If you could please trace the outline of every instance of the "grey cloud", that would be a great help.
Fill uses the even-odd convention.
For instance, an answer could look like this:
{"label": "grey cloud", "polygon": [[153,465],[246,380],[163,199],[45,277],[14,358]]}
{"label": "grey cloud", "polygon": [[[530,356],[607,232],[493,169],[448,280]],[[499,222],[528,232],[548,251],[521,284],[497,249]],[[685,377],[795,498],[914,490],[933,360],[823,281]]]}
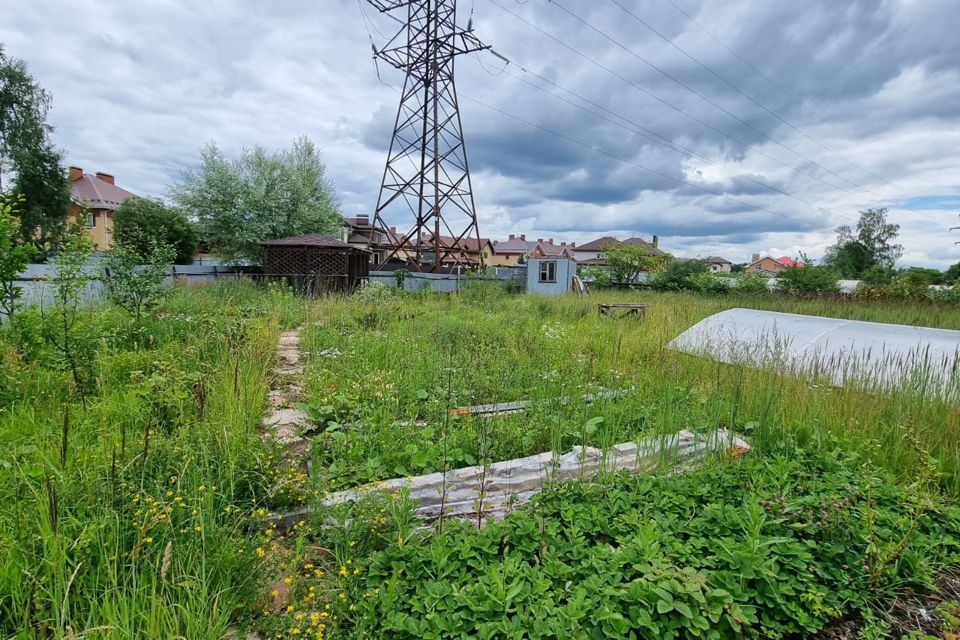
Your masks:
{"label": "grey cloud", "polygon": [[[683,8],[786,90],[786,94],[733,56],[663,0],[621,0],[652,26],[816,141],[791,128],[689,60],[609,2],[561,0],[562,4],[746,122],[736,121],[567,16],[551,2],[499,0],[506,7],[699,120],[752,147],[748,149],[647,96],[534,31],[485,0],[475,0],[475,32],[513,61],[505,74],[495,57],[457,62],[460,92],[630,162],[623,162],[462,100],[464,127],[480,210],[497,212],[483,233],[492,236],[547,230],[576,239],[609,232],[659,233],[666,244],[695,256],[698,245],[731,258],[778,247],[786,252],[827,245],[835,225],[851,221],[858,209],[925,195],[960,193],[956,169],[960,155],[960,45],[949,17],[955,13],[954,1],[810,0],[804,3],[677,0]],[[118,4],[95,0],[76,0],[67,12],[57,0],[35,0],[6,6],[0,36],[11,55],[25,58],[54,97],[55,139],[72,163],[116,173],[120,184],[149,195],[162,195],[181,171],[196,164],[199,147],[214,140],[229,152],[257,144],[276,148],[305,133],[321,146],[348,213],[373,210],[398,96],[376,79],[366,30],[354,0],[314,3],[298,0],[271,6],[222,0],[199,4],[176,0]],[[515,79],[529,68],[630,120],[752,179],[734,176],[666,149],[637,134],[557,100]],[[949,211],[931,209],[920,216],[895,205],[890,215],[901,223],[909,258],[939,267],[957,261]],[[381,43],[396,26],[370,8],[374,42]],[[401,73],[380,64],[382,81],[400,87]],[[832,212],[777,194],[756,181],[793,193]],[[803,159],[759,134],[753,126],[807,157]],[[680,178],[729,198],[715,197],[675,181]],[[787,170],[777,160],[819,177]],[[665,175],[643,172],[638,163]]]}

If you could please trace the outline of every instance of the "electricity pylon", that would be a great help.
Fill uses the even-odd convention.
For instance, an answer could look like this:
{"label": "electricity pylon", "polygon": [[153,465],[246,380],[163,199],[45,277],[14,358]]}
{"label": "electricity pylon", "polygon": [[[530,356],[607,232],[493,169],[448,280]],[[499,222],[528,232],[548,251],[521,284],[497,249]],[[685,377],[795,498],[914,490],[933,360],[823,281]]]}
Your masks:
{"label": "electricity pylon", "polygon": [[472,24],[465,30],[456,26],[456,0],[367,0],[383,13],[406,11],[405,19],[398,19],[404,25],[383,48],[374,51],[374,56],[405,72],[405,79],[374,217],[374,226],[388,237],[384,213],[406,206],[415,221],[409,232],[386,253],[385,262],[401,253],[414,259],[413,269],[421,270],[427,263],[436,272],[445,261],[467,266],[462,244],[469,238],[476,238],[479,251],[479,234],[454,76],[455,57],[489,48],[472,34]]}

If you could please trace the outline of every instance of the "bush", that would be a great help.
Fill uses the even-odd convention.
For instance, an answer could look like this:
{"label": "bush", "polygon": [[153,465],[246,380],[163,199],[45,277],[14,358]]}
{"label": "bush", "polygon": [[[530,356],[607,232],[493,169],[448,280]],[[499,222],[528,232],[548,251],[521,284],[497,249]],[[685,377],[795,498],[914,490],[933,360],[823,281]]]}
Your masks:
{"label": "bush", "polygon": [[731,288],[731,283],[729,279],[718,276],[711,273],[696,273],[687,278],[689,288],[695,291],[706,294],[724,294],[729,292]]}
{"label": "bush", "polygon": [[609,271],[604,268],[596,266],[585,266],[580,269],[580,276],[594,288],[603,288],[611,285],[612,279]]}
{"label": "bush", "polygon": [[889,286],[885,284],[876,284],[865,282],[860,282],[857,286],[853,293],[855,299],[864,301],[871,300],[882,300],[889,297]]}
{"label": "bush", "polygon": [[929,295],[930,291],[928,279],[925,274],[915,271],[909,270],[896,275],[891,281],[887,288],[888,293],[890,297],[899,299],[914,300],[925,298]]}
{"label": "bush", "polygon": [[839,275],[837,271],[830,267],[820,266],[807,266],[803,267],[789,267],[778,274],[777,290],[783,293],[791,294],[822,293],[836,293],[840,291],[838,283]]}
{"label": "bush", "polygon": [[938,302],[953,304],[960,304],[960,281],[959,281],[951,287],[953,288],[947,288],[931,291],[931,298]]}
{"label": "bush", "polygon": [[700,274],[709,274],[709,266],[706,262],[699,260],[689,260],[681,261],[677,260],[671,263],[665,271],[655,276],[652,281],[653,289],[660,291],[678,291],[696,289],[690,277]]}
{"label": "bush", "polygon": [[755,273],[741,276],[734,287],[735,293],[750,295],[766,295],[770,293],[769,279]]}

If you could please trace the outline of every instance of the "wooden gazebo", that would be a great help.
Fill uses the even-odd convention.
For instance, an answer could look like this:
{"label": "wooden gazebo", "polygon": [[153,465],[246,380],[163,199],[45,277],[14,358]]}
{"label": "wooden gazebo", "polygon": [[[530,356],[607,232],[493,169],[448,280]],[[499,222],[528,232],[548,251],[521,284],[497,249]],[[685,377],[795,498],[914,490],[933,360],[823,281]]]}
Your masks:
{"label": "wooden gazebo", "polygon": [[306,293],[318,293],[328,291],[352,292],[368,278],[370,257],[368,252],[331,237],[317,234],[308,234],[260,242],[263,252],[263,272],[267,279],[286,279],[297,289]]}

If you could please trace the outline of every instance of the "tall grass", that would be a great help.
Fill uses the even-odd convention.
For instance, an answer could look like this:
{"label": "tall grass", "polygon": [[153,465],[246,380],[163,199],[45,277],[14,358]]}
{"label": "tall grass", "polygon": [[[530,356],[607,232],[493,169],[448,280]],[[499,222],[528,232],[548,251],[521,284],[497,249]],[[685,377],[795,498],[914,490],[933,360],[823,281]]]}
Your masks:
{"label": "tall grass", "polygon": [[[486,294],[480,300],[422,295],[372,300],[330,300],[319,310],[322,324],[307,331],[304,344],[310,355],[306,394],[312,402],[337,409],[338,419],[356,427],[316,440],[317,467],[328,469],[327,484],[334,487],[410,473],[440,470],[439,448],[428,454],[447,404],[444,389],[445,372],[452,358],[452,402],[454,406],[528,399],[541,400],[530,411],[491,420],[490,456],[503,459],[581,443],[624,441],[685,428],[704,430],[726,427],[751,435],[761,448],[774,449],[787,438],[854,448],[906,480],[935,457],[945,489],[960,493],[960,415],[953,404],[915,389],[880,391],[862,384],[837,388],[820,380],[779,371],[724,364],[667,350],[664,346],[682,331],[712,313],[735,306],[890,322],[919,322],[946,327],[960,326],[960,318],[939,307],[921,308],[901,303],[828,303],[769,297],[732,299],[630,292],[580,298],[509,297]],[[462,467],[481,457],[481,440],[473,419],[459,419],[449,435],[447,456]],[[652,304],[643,320],[599,318],[595,303],[626,299]],[[631,390],[626,397],[589,404],[577,401],[581,394],[602,389]],[[603,428],[584,433],[583,425],[598,416]],[[570,397],[565,405],[551,399]]]}
{"label": "tall grass", "polygon": [[[259,594],[258,558],[250,551],[249,515],[269,497],[271,481],[262,470],[268,451],[256,431],[269,381],[269,362],[280,328],[301,322],[305,304],[290,297],[235,284],[199,290],[178,290],[154,319],[136,328],[110,308],[93,309],[86,322],[118,330],[102,334],[94,366],[99,389],[85,410],[70,393],[67,377],[40,353],[22,364],[20,395],[0,413],[0,598],[0,637],[220,638],[247,615]],[[70,412],[70,427],[64,439],[63,412]],[[45,393],[33,392],[37,380],[45,380]],[[62,442],[66,442],[65,465],[60,462]]]}
{"label": "tall grass", "polygon": [[[585,444],[601,447],[687,428],[706,431],[722,427],[746,433],[759,451],[777,451],[785,441],[854,449],[908,483],[932,461],[944,490],[960,494],[960,414],[956,406],[907,389],[879,392],[855,385],[839,388],[782,372],[723,364],[666,350],[667,341],[707,315],[734,305],[960,329],[960,318],[939,307],[891,303],[821,303],[768,298],[740,299],[630,293],[575,298],[511,297],[483,287],[456,296],[373,294],[306,302],[283,292],[233,283],[178,291],[139,327],[112,307],[94,307],[84,321],[99,336],[93,370],[97,388],[85,408],[72,393],[68,372],[44,344],[30,314],[0,333],[0,481],[0,637],[220,638],[232,631],[261,626],[266,561],[255,551],[264,538],[258,510],[286,505],[297,498],[274,461],[281,454],[263,442],[256,427],[264,408],[278,332],[301,325],[307,361],[303,398],[322,419],[311,450],[316,488],[334,489],[376,479],[467,465]],[[533,399],[528,411],[484,420],[448,413],[455,406]],[[643,320],[598,318],[595,303],[614,300],[647,301],[652,306]],[[584,403],[583,393],[622,390],[623,396]]]}

